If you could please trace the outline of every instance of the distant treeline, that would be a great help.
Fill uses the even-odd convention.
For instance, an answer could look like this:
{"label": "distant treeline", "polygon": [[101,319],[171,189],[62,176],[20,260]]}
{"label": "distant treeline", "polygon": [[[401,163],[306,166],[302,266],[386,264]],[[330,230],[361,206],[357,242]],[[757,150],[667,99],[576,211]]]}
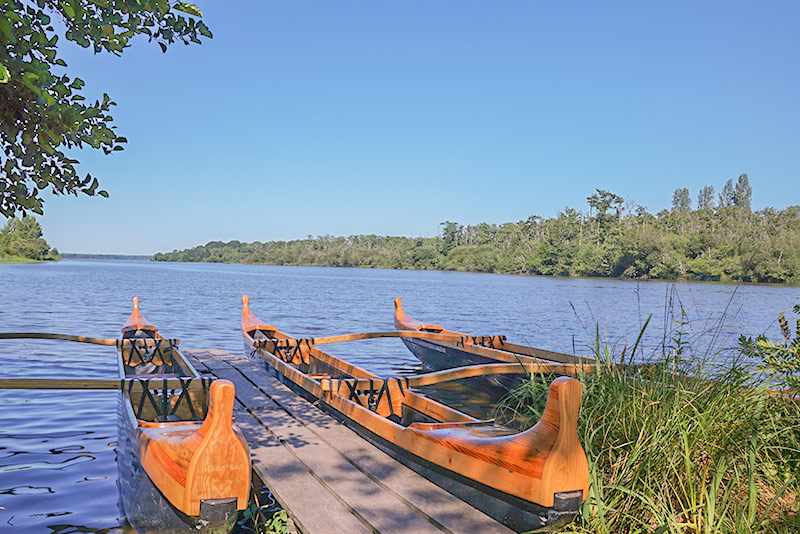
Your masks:
{"label": "distant treeline", "polygon": [[20,219],[13,218],[8,220],[5,226],[0,232],[0,260],[56,260],[60,259],[58,251],[50,247],[43,237],[42,229],[37,220],[32,217],[24,217]]}
{"label": "distant treeline", "polygon": [[118,260],[133,260],[144,261],[153,259],[152,255],[136,255],[114,254],[75,253],[62,253],[61,255],[63,259],[95,259]]}
{"label": "distant treeline", "polygon": [[645,208],[608,191],[598,189],[588,199],[589,213],[569,208],[548,219],[533,215],[517,223],[464,225],[449,221],[442,223],[439,237],[423,238],[362,235],[346,237],[323,236],[299,240],[244,243],[215,241],[191,249],[155,254],[155,261],[177,261],[413,269],[430,269],[548,275],[765,282],[800,282],[800,205],[780,210],[768,208],[753,212],[750,207],[751,189],[744,173],[735,184],[730,179],[716,199],[713,186],[701,188],[694,210],[687,188],[675,190],[671,209],[651,214]]}

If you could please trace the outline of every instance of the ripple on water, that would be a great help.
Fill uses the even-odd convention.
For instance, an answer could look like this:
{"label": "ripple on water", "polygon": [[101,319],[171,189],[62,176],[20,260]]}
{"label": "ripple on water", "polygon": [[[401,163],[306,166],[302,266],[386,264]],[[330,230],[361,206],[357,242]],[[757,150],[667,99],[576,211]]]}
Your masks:
{"label": "ripple on water", "polygon": [[[239,326],[242,294],[250,294],[252,311],[261,319],[296,337],[393,330],[393,298],[402,297],[407,311],[414,318],[473,334],[505,334],[509,340],[563,352],[584,348],[593,340],[595,320],[608,341],[635,340],[643,320],[654,314],[642,344],[649,350],[657,349],[664,338],[664,327],[672,328],[681,306],[686,310],[691,334],[697,338],[718,327],[715,344],[734,342],[740,332],[751,337],[775,326],[775,316],[797,302],[797,288],[760,286],[733,287],[716,284],[679,284],[411,271],[106,261],[66,261],[33,265],[0,265],[0,332],[43,331],[114,339],[131,310],[131,299],[138,294],[144,315],[168,337],[180,339],[183,348],[218,348],[238,355],[244,351]],[[112,529],[124,523],[118,505],[114,448],[116,440],[116,392],[0,391],[0,531],[34,532]],[[36,340],[3,340],[0,344],[0,376],[9,377],[114,378],[118,375],[114,348]],[[423,368],[398,339],[328,345],[331,352],[382,376],[417,373]],[[450,401],[467,409],[475,398]],[[728,314],[725,326],[716,327],[724,311]]]}
{"label": "ripple on water", "polygon": [[3,423],[0,432],[0,510],[0,530],[9,526],[20,532],[47,532],[59,525],[81,526],[91,529],[108,529],[125,524],[117,504],[116,467],[114,444],[116,440],[116,392],[5,391],[0,391],[0,419]]}

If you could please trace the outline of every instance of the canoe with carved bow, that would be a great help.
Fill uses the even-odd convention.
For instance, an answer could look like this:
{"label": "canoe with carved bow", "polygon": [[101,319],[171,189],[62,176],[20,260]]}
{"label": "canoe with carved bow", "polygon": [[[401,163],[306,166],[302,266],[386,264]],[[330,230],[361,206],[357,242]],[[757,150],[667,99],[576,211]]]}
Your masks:
{"label": "canoe with carved bow", "polygon": [[[302,396],[315,403],[387,453],[497,520],[518,531],[552,529],[570,522],[587,495],[589,479],[587,459],[577,436],[577,421],[581,397],[581,383],[566,376],[558,377],[551,385],[543,417],[534,427],[519,433],[489,420],[479,420],[430,398],[412,388],[459,377],[463,373],[474,373],[475,369],[455,370],[446,375],[382,378],[320,350],[313,339],[296,339],[257,318],[249,309],[249,298],[244,295],[241,323],[246,352],[264,359],[267,369]],[[486,372],[497,373],[525,372],[520,365],[487,366]],[[367,333],[340,339],[376,337]]]}
{"label": "canoe with carved bow", "polygon": [[210,381],[201,377],[180,352],[174,340],[165,339],[140,313],[138,298],[133,298],[134,310],[122,328],[122,338],[118,344],[119,365],[122,387],[120,407],[120,443],[118,449],[118,462],[123,509],[131,525],[139,532],[227,532],[234,526],[238,511],[248,507],[251,471],[249,449],[246,441],[233,422],[234,384],[225,380]]}
{"label": "canoe with carved bow", "polygon": [[[592,372],[592,366],[596,363],[593,359],[510,343],[503,335],[476,336],[450,330],[438,325],[422,323],[408,316],[403,309],[401,299],[395,298],[394,321],[397,331],[438,334],[440,339],[406,337],[401,339],[407,347],[423,364],[436,371],[466,366],[504,363],[541,364],[561,363],[580,367],[583,372]],[[501,395],[519,385],[524,376],[494,375],[495,376],[476,377],[465,380],[467,385],[493,393]]]}

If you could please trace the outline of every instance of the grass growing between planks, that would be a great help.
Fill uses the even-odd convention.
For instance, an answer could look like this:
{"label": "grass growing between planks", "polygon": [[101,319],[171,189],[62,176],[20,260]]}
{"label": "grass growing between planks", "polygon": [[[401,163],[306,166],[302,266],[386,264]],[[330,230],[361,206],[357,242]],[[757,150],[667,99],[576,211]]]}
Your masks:
{"label": "grass growing between planks", "polygon": [[[611,347],[601,343],[598,330],[593,350],[603,372],[582,375],[583,398],[578,431],[589,461],[591,479],[589,496],[578,517],[564,532],[681,534],[742,533],[800,533],[800,402],[790,394],[769,392],[775,383],[758,377],[770,376],[768,363],[753,361],[745,343],[734,354],[720,352],[703,361],[685,361],[681,335],[659,362],[635,370],[618,364],[625,363],[625,351],[616,358]],[[539,420],[552,376],[534,376],[500,402],[498,417],[523,428]]]}

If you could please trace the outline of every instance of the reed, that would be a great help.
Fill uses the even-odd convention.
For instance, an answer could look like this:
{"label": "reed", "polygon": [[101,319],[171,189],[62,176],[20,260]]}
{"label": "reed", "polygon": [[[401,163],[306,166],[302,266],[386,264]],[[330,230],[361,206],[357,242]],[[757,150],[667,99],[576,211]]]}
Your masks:
{"label": "reed", "polygon": [[288,526],[289,521],[287,512],[283,510],[267,487],[254,470],[251,479],[251,497],[248,508],[240,512],[231,534],[285,534],[289,531]]}
{"label": "reed", "polygon": [[[798,510],[800,494],[800,403],[792,394],[771,392],[770,382],[762,378],[765,361],[755,361],[744,345],[733,351],[706,351],[708,358],[699,358],[684,334],[680,320],[660,356],[649,359],[650,365],[635,370],[625,366],[636,352],[638,341],[630,353],[603,342],[597,327],[592,350],[603,372],[581,374],[583,400],[578,432],[589,459],[591,480],[590,495],[577,519],[564,532],[609,533],[788,533],[800,533]],[[525,428],[540,418],[551,376],[533,374],[526,383],[503,399],[497,409],[497,418]]]}

